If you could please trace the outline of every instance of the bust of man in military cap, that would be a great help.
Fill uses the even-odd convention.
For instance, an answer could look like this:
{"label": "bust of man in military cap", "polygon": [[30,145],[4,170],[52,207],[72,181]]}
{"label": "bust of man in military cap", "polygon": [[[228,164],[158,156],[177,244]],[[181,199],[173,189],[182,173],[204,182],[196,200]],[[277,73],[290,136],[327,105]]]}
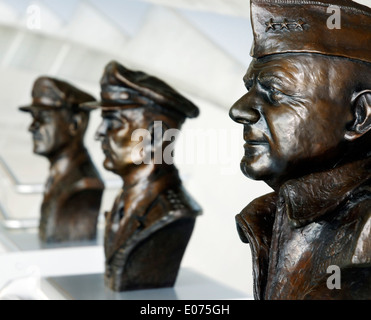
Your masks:
{"label": "bust of man in military cap", "polygon": [[[247,92],[230,110],[231,118],[244,126],[245,154],[241,163],[242,170],[247,177],[265,181],[274,189],[273,193],[257,199],[247,206],[237,217],[237,226],[242,240],[250,245],[253,254],[254,290],[256,299],[371,299],[371,170],[371,9],[348,0],[251,0],[252,25],[254,33],[253,60],[244,78]],[[328,28],[327,23],[332,11],[328,9],[330,5],[338,6],[341,14],[341,29]]]}
{"label": "bust of man in military cap", "polygon": [[[103,121],[97,131],[97,139],[101,141],[103,151],[106,157],[104,163],[105,168],[119,175],[123,180],[124,184],[110,212],[106,214],[105,246],[106,264],[105,285],[115,291],[170,287],[174,285],[184,253],[194,228],[196,218],[201,212],[200,208],[183,187],[177,170],[173,163],[155,160],[155,154],[161,153],[170,143],[161,137],[155,137],[156,124],[161,126],[162,132],[171,129],[180,129],[186,118],[198,117],[199,111],[195,105],[161,80],[142,72],[132,71],[116,62],[112,62],[107,65],[101,81],[101,100],[98,104],[102,111]],[[134,138],[136,130],[146,130],[151,137],[143,148],[137,148],[139,142]],[[83,105],[94,108],[98,105],[93,103]]]}
{"label": "bust of man in military cap", "polygon": [[84,145],[84,136],[89,120],[89,111],[78,108],[80,103],[95,101],[92,96],[63,81],[46,77],[41,77],[35,81],[32,93],[33,100],[31,105],[19,108],[20,110],[31,113],[33,121],[29,129],[33,137],[34,153],[46,157],[50,163],[50,174],[45,187],[44,197],[41,209],[41,218],[39,230],[40,239],[47,243],[94,240],[96,236],[97,223],[104,185]]}

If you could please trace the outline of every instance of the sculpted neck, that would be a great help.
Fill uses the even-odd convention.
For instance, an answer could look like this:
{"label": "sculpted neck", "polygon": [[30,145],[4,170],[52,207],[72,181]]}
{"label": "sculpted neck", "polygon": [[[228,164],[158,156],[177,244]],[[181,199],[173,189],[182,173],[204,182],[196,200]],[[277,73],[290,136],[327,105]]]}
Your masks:
{"label": "sculpted neck", "polygon": [[133,167],[125,174],[121,176],[124,182],[123,193],[125,206],[125,210],[127,213],[130,207],[135,208],[140,201],[145,201],[146,198],[149,202],[151,196],[157,194],[164,186],[166,184],[170,182],[175,182],[179,179],[177,169],[172,165],[156,165],[152,164],[148,165],[143,164],[143,165]]}
{"label": "sculpted neck", "polygon": [[130,170],[121,175],[124,185],[123,189],[126,194],[130,193],[139,188],[151,184],[159,179],[165,175],[173,172],[177,172],[175,166],[171,165],[141,164],[143,165],[135,166],[131,167]]}
{"label": "sculpted neck", "polygon": [[76,142],[78,143],[69,144],[62,148],[58,150],[54,153],[48,156],[47,157],[50,163],[50,167],[53,168],[57,169],[58,171],[63,172],[63,167],[65,167],[73,160],[79,156],[83,154],[86,154],[86,150],[82,143],[80,142]]}

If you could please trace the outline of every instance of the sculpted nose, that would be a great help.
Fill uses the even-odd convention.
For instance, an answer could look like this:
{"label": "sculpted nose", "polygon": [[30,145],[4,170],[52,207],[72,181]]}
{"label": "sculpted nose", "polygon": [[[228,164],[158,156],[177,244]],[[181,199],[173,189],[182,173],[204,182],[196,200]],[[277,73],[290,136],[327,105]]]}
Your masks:
{"label": "sculpted nose", "polygon": [[40,128],[39,122],[35,120],[34,119],[28,129],[29,132],[34,133]]}
{"label": "sculpted nose", "polygon": [[243,124],[254,124],[258,122],[260,118],[260,114],[258,110],[254,109],[252,105],[253,104],[250,100],[248,94],[244,96],[233,105],[231,109],[229,114],[232,119],[236,122]]}
{"label": "sculpted nose", "polygon": [[106,121],[103,120],[101,124],[99,126],[95,134],[95,140],[99,141],[103,139],[106,135],[107,131],[107,126]]}

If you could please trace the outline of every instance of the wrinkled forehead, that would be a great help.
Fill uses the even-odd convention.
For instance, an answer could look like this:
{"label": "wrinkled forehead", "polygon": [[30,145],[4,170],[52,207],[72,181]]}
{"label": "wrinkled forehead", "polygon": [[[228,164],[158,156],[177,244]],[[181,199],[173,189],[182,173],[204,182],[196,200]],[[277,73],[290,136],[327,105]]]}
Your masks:
{"label": "wrinkled forehead", "polygon": [[324,97],[328,100],[335,100],[340,101],[344,99],[348,101],[357,85],[359,79],[362,75],[363,65],[356,61],[345,58],[318,54],[303,54],[279,54],[253,60],[244,78],[245,84],[251,83],[254,81],[260,81],[261,83],[278,84],[285,92],[298,97],[315,99],[319,97]]}
{"label": "wrinkled forehead", "polygon": [[244,79],[266,75],[272,75],[281,78],[286,79],[286,78],[294,80],[298,78],[302,79],[304,76],[308,78],[307,80],[313,79],[314,75],[316,80],[320,80],[322,78],[327,78],[335,64],[338,68],[341,63],[341,60],[317,54],[278,54],[252,60]]}
{"label": "wrinkled forehead", "polygon": [[315,57],[308,55],[298,55],[294,54],[284,55],[278,54],[280,55],[273,55],[262,58],[257,59],[253,59],[247,71],[247,75],[255,75],[261,73],[274,73],[278,75],[287,76],[294,75],[302,72],[311,68],[313,65]]}
{"label": "wrinkled forehead", "polygon": [[320,55],[321,54],[279,54],[253,60],[244,78],[245,83],[251,82],[257,80],[263,81],[267,80],[272,83],[277,83],[287,90],[291,94],[304,96],[313,95],[326,95],[330,98],[338,98],[347,94],[355,77],[354,67],[352,62],[344,58]]}

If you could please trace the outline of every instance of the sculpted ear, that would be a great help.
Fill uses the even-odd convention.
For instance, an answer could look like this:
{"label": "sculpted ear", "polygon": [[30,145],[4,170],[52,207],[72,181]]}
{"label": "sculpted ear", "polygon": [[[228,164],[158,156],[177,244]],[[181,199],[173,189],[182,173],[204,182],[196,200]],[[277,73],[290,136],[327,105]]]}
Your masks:
{"label": "sculpted ear", "polygon": [[344,137],[349,141],[353,141],[359,138],[371,130],[371,90],[367,90],[358,94],[354,100],[353,107],[354,122]]}
{"label": "sculpted ear", "polygon": [[74,114],[72,118],[72,122],[69,127],[70,134],[73,136],[75,136],[79,133],[83,120],[81,114]]}

